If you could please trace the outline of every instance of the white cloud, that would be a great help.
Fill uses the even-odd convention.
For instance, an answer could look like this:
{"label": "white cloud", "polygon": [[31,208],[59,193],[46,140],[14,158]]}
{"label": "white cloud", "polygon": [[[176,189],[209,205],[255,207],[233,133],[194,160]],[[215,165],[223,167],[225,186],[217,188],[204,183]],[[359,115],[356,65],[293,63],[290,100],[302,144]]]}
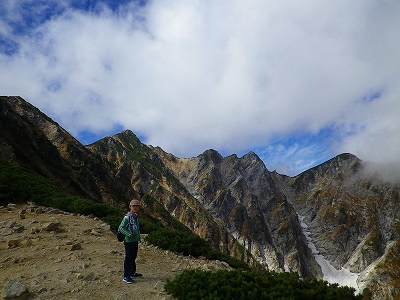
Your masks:
{"label": "white cloud", "polygon": [[399,86],[385,90],[381,98],[374,100],[367,106],[362,105],[354,108],[355,113],[352,120],[348,120],[347,124],[353,125],[347,131],[352,133],[344,137],[342,142],[338,147],[340,152],[346,148],[348,152],[355,153],[362,159],[374,162],[390,163],[391,162],[399,162],[400,152],[400,123],[398,119],[400,111],[400,89]]}
{"label": "white cloud", "polygon": [[[127,128],[146,137],[146,143],[160,146],[167,151],[182,157],[194,156],[211,147],[225,153],[241,153],[249,149],[266,147],[276,135],[289,136],[301,132],[318,133],[321,129],[331,126],[341,138],[332,151],[352,152],[363,159],[372,160],[378,157],[398,158],[399,106],[400,60],[400,42],[398,38],[400,31],[400,3],[395,0],[342,1],[324,2],[315,0],[303,1],[226,1],[170,1],[150,1],[144,8],[130,3],[115,13],[98,4],[95,13],[68,8],[68,1],[62,2],[62,13],[47,20],[32,32],[14,37],[20,45],[19,53],[12,56],[0,55],[0,66],[6,75],[0,79],[1,94],[20,95],[55,119],[76,137],[80,131],[106,132],[117,127]],[[282,158],[282,163],[299,170],[314,160],[299,161],[293,160],[309,148],[300,145],[296,153]],[[0,20],[1,24],[8,24],[13,17],[20,20],[21,16],[14,5]],[[380,97],[371,101],[362,101],[364,97],[380,91]],[[366,143],[375,147],[362,147]],[[390,155],[384,154],[392,148]]]}

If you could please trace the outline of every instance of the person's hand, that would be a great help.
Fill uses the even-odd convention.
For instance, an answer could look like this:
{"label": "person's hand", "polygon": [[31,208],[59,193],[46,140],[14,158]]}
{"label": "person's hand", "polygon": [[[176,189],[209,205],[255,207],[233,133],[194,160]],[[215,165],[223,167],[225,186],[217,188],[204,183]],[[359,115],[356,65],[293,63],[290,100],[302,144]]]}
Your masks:
{"label": "person's hand", "polygon": [[134,237],[134,233],[133,232],[130,236],[130,238],[133,238]]}

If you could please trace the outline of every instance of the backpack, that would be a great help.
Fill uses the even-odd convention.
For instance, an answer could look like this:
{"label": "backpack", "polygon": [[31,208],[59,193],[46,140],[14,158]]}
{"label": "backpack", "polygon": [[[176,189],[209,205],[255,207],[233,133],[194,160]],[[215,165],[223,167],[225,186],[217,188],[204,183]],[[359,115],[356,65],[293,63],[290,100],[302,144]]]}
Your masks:
{"label": "backpack", "polygon": [[123,242],[124,241],[125,235],[119,231],[117,233],[117,238],[118,242]]}

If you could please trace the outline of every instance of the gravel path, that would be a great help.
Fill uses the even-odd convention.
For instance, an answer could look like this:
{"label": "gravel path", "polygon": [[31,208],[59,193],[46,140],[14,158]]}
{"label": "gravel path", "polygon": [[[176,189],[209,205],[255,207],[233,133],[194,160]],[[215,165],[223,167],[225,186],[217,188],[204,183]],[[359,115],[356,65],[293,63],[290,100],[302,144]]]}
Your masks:
{"label": "gravel path", "polygon": [[172,279],[184,269],[197,268],[208,270],[227,269],[227,265],[218,261],[211,261],[186,257],[162,250],[146,243],[144,237],[140,243],[137,264],[137,271],[143,274],[143,278],[135,279],[135,284],[127,284],[122,281],[123,271],[124,247],[119,243],[107,224],[95,218],[84,216],[76,216],[45,208],[43,212],[28,208],[25,213],[21,214],[26,207],[18,206],[10,206],[0,210],[0,283],[4,287],[7,283],[14,282],[20,283],[27,287],[32,299],[116,299],[120,300],[129,299],[173,299],[164,292],[164,285],[167,279]]}

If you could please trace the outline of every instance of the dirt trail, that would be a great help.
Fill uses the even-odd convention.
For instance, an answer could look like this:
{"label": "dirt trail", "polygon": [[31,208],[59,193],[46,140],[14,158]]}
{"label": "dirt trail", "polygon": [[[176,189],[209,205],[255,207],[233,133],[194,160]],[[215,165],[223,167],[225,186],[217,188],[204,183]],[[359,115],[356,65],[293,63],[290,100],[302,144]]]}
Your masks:
{"label": "dirt trail", "polygon": [[13,206],[0,209],[0,283],[2,288],[6,282],[19,282],[27,287],[32,299],[116,299],[120,300],[129,299],[171,299],[164,291],[164,285],[167,279],[172,279],[184,269],[197,268],[212,270],[228,268],[225,263],[185,257],[159,249],[146,243],[145,238],[140,242],[137,263],[137,271],[143,274],[143,278],[135,279],[134,285],[122,282],[123,272],[124,246],[117,241],[107,224],[98,219],[86,216],[75,216],[55,210],[45,209],[41,214],[38,210],[29,209],[21,216],[20,212],[27,206]]}

